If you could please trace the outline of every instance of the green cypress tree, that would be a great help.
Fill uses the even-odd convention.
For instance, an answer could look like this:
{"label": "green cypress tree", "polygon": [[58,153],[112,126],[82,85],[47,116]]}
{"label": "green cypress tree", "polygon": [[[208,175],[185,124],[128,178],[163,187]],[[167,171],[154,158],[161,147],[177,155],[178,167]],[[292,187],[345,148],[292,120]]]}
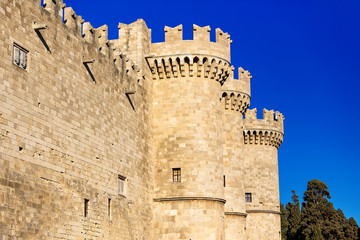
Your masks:
{"label": "green cypress tree", "polygon": [[345,229],[347,229],[348,223],[348,221],[341,209],[338,209],[337,211],[339,218],[339,223],[340,227],[342,230],[343,236],[342,236],[343,238],[341,239],[347,240],[347,239],[345,235]]}
{"label": "green cypress tree", "polygon": [[281,217],[281,239],[284,240],[288,240],[287,236],[288,232],[289,225],[288,218],[287,220],[289,213],[288,215],[288,211],[285,209],[284,204],[282,204],[280,205]]}
{"label": "green cypress tree", "polygon": [[358,234],[359,228],[354,218],[350,217],[348,221],[346,218],[345,222],[344,226],[343,226],[345,238],[347,240],[358,240],[359,238]]}
{"label": "green cypress tree", "polygon": [[325,239],[321,233],[321,229],[319,224],[317,224],[313,226],[310,234],[309,238],[305,239],[308,240],[325,240]]}
{"label": "green cypress tree", "polygon": [[292,199],[292,203],[289,202],[286,206],[286,210],[288,211],[288,219],[287,219],[289,224],[288,231],[288,240],[295,240],[299,239],[299,231],[301,220],[299,197],[293,189],[292,191],[292,195],[293,193]]}
{"label": "green cypress tree", "polygon": [[[344,238],[342,229],[341,228],[340,218],[338,213],[335,209],[332,203],[328,201],[331,197],[326,184],[321,181],[317,180],[312,180],[308,182],[307,189],[304,194],[304,202],[302,203],[301,224],[301,239],[309,239],[314,236],[315,232],[313,231],[320,229],[320,234],[327,240],[339,240]],[[318,238],[318,233],[316,235]]]}

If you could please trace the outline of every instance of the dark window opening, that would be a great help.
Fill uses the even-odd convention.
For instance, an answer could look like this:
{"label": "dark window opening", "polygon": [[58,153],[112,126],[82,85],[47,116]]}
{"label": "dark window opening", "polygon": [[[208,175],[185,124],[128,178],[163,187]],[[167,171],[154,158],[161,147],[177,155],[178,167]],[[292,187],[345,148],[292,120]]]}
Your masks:
{"label": "dark window opening", "polygon": [[252,194],[250,193],[245,193],[245,202],[252,202]]}
{"label": "dark window opening", "polygon": [[87,217],[88,215],[88,209],[89,199],[84,199],[84,217]]}
{"label": "dark window opening", "polygon": [[226,187],[226,178],[224,174],[223,177],[223,186]]}
{"label": "dark window opening", "polygon": [[181,168],[173,168],[173,182],[181,182]]}

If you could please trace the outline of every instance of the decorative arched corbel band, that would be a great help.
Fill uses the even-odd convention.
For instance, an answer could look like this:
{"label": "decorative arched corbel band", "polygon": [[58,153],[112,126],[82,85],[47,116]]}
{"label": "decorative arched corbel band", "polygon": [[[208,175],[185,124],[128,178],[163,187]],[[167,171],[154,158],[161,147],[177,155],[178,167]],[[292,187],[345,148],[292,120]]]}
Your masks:
{"label": "decorative arched corbel band", "polygon": [[244,114],[250,104],[250,95],[249,95],[245,93],[233,90],[223,90],[221,101],[222,101],[222,106],[223,106],[225,110],[231,110],[241,112],[239,113]]}
{"label": "decorative arched corbel band", "polygon": [[152,73],[153,78],[154,80],[159,79],[187,77],[192,77],[207,78],[214,79],[222,84],[226,81],[232,70],[232,66],[230,64],[227,60],[221,58],[208,55],[194,54],[178,54],[180,55],[158,56],[147,56],[146,58]]}
{"label": "decorative arched corbel band", "polygon": [[283,141],[283,137],[285,135],[281,132],[275,130],[271,130],[261,129],[262,130],[256,129],[247,129],[243,131],[244,137],[244,144],[265,145],[277,147],[278,149]]}

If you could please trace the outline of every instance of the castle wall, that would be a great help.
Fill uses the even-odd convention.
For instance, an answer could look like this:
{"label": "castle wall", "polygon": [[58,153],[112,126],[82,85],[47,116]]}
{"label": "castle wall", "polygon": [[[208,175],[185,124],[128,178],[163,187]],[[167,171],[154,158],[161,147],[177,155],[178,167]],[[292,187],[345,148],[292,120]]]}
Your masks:
{"label": "castle wall", "polygon": [[278,174],[277,149],[275,147],[267,146],[246,145],[242,151],[242,155],[245,162],[245,174],[244,179],[245,191],[252,194],[252,203],[246,203],[246,210],[268,210],[279,211],[280,207],[279,195]]}
{"label": "castle wall", "polygon": [[225,214],[225,239],[234,240],[232,239],[246,240],[246,216],[242,216],[229,214]]}
{"label": "castle wall", "polygon": [[[230,35],[216,28],[216,42],[210,42],[210,27],[193,26],[194,40],[182,40],[182,25],[173,28],[165,27],[165,43],[151,43],[150,31],[142,19],[130,24],[119,24],[119,39],[109,40],[107,25],[95,28],[58,0],[40,0],[7,0],[0,2],[0,197],[0,239],[184,239],[250,239],[280,239],[279,193],[277,151],[283,139],[283,116],[278,112],[264,110],[264,119],[257,119],[256,110],[247,110],[250,103],[250,73],[239,67],[239,80],[233,79],[233,68],[230,64]],[[245,202],[244,193],[252,193],[252,202]],[[181,176],[175,181],[174,169],[181,169]]]}
{"label": "castle wall", "polygon": [[246,145],[242,151],[242,155],[245,160],[245,178],[244,176],[245,193],[252,193],[252,202],[247,202],[246,207],[247,217],[246,222],[247,240],[268,239],[275,240],[280,239],[280,207],[279,190],[278,173],[277,150],[275,147],[267,146]]}
{"label": "castle wall", "polygon": [[265,213],[250,213],[252,214],[248,214],[246,221],[247,222],[246,231],[247,239],[250,240],[268,239],[275,240],[280,240],[281,238],[281,229],[280,216],[279,214]]}
{"label": "castle wall", "polygon": [[[80,17],[67,12],[67,24],[62,23],[60,6],[52,6],[52,1],[47,1],[47,10],[42,8],[39,1],[0,1],[0,40],[2,44],[0,48],[0,97],[1,101],[0,110],[1,135],[0,142],[0,239],[146,239],[151,233],[152,212],[151,207],[152,202],[153,172],[151,154],[150,116],[151,106],[148,101],[151,90],[148,85],[142,86],[126,73],[126,63],[119,58],[114,62],[115,56],[110,48],[95,40],[87,41],[80,36],[79,25]],[[26,71],[12,63],[14,41],[29,51],[27,55],[28,63]],[[118,193],[118,175],[125,176],[125,191],[122,195]],[[47,28],[34,31],[33,26],[34,20],[39,24],[46,24]],[[137,92],[127,97],[124,89],[130,86]],[[89,71],[83,63],[87,58],[96,60],[88,64]],[[88,199],[87,216],[84,216],[85,199]],[[128,98],[132,100],[133,108]]]}
{"label": "castle wall", "polygon": [[244,194],[245,196],[244,185],[244,160],[241,150],[243,146],[242,135],[243,129],[241,124],[243,115],[235,111],[223,111],[223,157],[224,161],[225,193],[225,197],[226,201],[225,208],[226,225],[225,232],[225,239],[229,240],[234,239],[246,239],[245,236],[246,223],[245,219],[246,215]]}
{"label": "castle wall", "polygon": [[155,234],[153,239],[180,239],[187,240],[191,239],[222,240],[224,239],[224,204],[221,202],[217,202],[205,200],[186,200],[184,201],[176,201],[160,202],[154,205],[154,213],[156,217],[154,219],[154,232]]}
{"label": "castle wall", "polygon": [[243,128],[241,124],[242,120],[242,115],[238,112],[228,111],[224,111],[223,118],[224,125],[223,138],[224,145],[223,146],[223,152],[225,175],[225,195],[227,202],[225,208],[225,212],[230,212],[245,213],[244,190],[244,159],[242,155],[243,141]]}

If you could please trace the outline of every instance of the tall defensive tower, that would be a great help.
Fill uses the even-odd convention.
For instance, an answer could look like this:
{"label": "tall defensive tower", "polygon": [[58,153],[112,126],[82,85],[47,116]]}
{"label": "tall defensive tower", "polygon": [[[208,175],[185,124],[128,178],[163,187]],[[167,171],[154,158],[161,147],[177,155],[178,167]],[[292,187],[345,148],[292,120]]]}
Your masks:
{"label": "tall defensive tower", "polygon": [[250,240],[267,239],[276,240],[281,239],[280,232],[281,228],[280,223],[280,211],[278,169],[278,162],[277,151],[283,140],[283,122],[284,118],[282,114],[278,112],[263,110],[263,119],[257,119],[257,109],[248,110],[250,103],[250,81],[251,77],[249,72],[239,67],[239,80],[233,79],[232,76],[226,81],[222,88],[223,126],[223,148],[224,170],[227,181],[225,189],[225,198],[227,202],[225,206],[226,226],[226,239],[245,239]]}
{"label": "tall defensive tower", "polygon": [[148,59],[153,75],[153,108],[155,185],[154,200],[154,217],[155,239],[224,239],[224,195],[222,145],[221,85],[228,77],[231,72],[230,59],[230,36],[216,28],[216,42],[210,42],[210,27],[203,27],[193,26],[194,40],[182,40],[182,24],[174,28],[165,27],[165,42],[151,44],[151,54]]}
{"label": "tall defensive tower", "polygon": [[226,239],[246,239],[245,233],[246,227],[246,217],[244,180],[245,178],[245,167],[244,169],[245,160],[242,153],[244,147],[243,134],[243,116],[250,104],[250,81],[251,77],[249,72],[239,67],[239,80],[233,79],[233,73],[222,87],[222,98],[221,98],[223,113],[222,119],[223,131],[223,159],[224,163],[225,193],[226,204],[225,206],[226,228]]}
{"label": "tall defensive tower", "polygon": [[247,111],[245,115],[243,134],[245,144],[242,150],[245,171],[244,182],[245,193],[247,196],[246,206],[247,218],[247,226],[246,231],[248,240],[267,239],[281,239],[280,212],[279,186],[278,171],[278,149],[283,140],[283,122],[284,118],[282,114],[278,112],[263,110],[263,119],[257,119],[256,109],[252,109]]}

